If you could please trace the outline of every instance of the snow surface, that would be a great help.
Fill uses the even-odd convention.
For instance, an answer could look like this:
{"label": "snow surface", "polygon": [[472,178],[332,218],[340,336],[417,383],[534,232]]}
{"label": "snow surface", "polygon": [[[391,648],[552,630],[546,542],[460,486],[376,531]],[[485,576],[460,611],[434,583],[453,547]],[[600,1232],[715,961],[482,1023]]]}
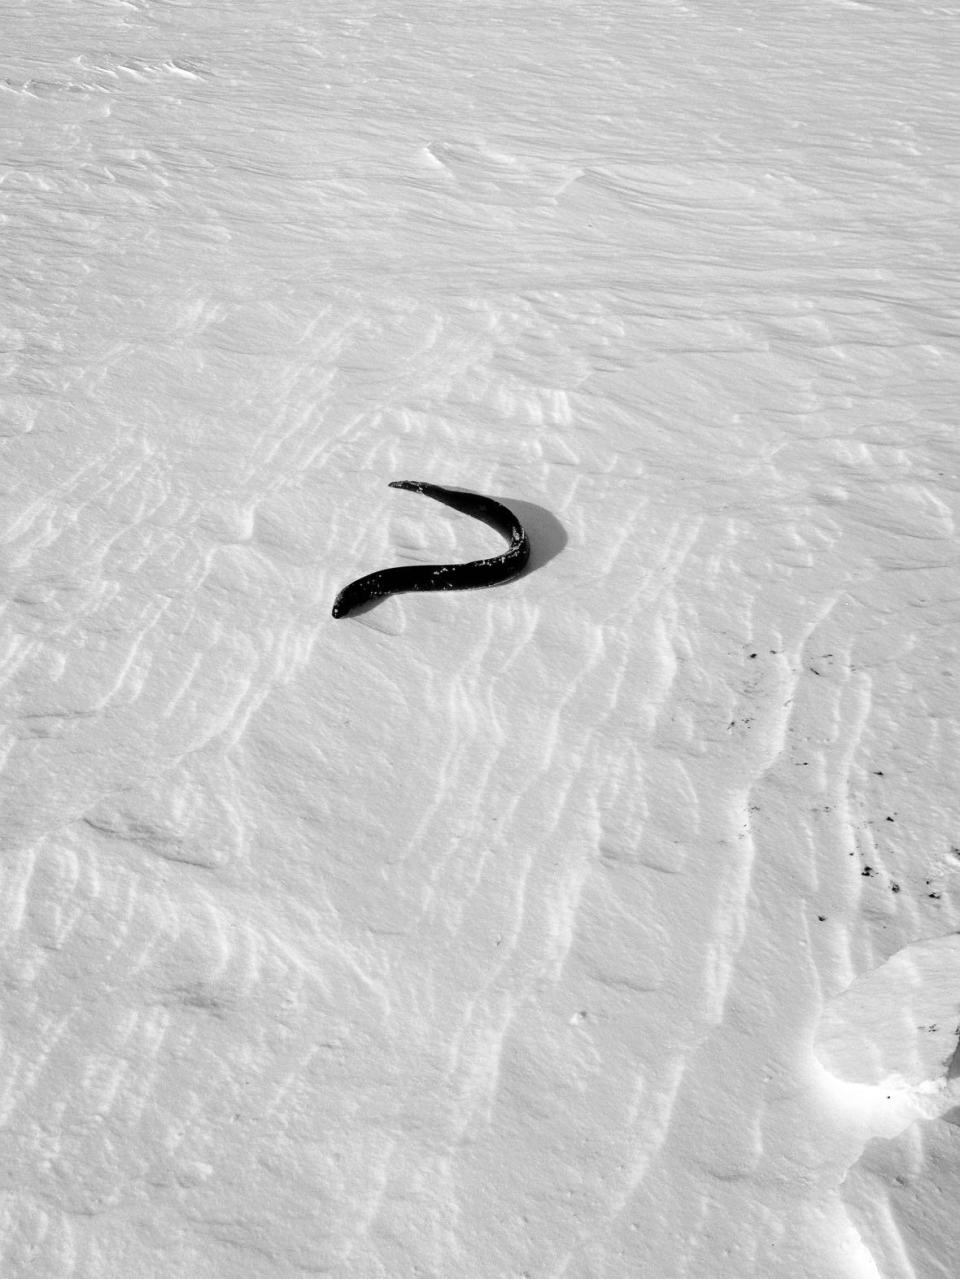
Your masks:
{"label": "snow surface", "polygon": [[[960,819],[957,814],[960,152],[959,5],[901,0],[540,0],[318,3],[307,0],[34,0],[3,5],[0,92],[3,773],[0,1274],[45,1279],[357,1277],[922,1279],[952,1273],[960,1242]],[[335,593],[352,578],[392,564],[469,559],[503,549],[489,529],[387,483],[398,478],[461,486],[501,499],[525,520],[535,551],[524,577],[489,591],[394,597],[340,622],[329,615]]]}

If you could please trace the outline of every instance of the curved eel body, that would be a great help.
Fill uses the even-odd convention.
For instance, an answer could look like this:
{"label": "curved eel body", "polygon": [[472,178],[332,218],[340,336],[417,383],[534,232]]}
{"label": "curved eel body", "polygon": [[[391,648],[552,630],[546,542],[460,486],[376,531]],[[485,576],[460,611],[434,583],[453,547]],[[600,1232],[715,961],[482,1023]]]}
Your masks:
{"label": "curved eel body", "polygon": [[335,600],[331,614],[338,619],[370,599],[401,592],[472,589],[490,586],[509,580],[519,574],[527,564],[530,552],[528,536],[516,516],[504,506],[482,495],[457,491],[418,481],[394,481],[389,486],[421,493],[489,525],[509,540],[509,550],[498,556],[459,564],[427,565],[388,568],[357,579],[342,589]]}

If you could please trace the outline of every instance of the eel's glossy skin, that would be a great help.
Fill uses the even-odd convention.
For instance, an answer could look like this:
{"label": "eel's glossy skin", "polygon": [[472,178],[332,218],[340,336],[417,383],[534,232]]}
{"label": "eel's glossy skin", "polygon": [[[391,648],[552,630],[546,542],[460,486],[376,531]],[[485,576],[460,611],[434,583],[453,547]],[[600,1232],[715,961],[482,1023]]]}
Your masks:
{"label": "eel's glossy skin", "polygon": [[472,589],[490,586],[509,580],[520,573],[528,562],[530,551],[528,536],[516,516],[504,506],[482,495],[458,491],[419,481],[395,481],[389,486],[421,493],[490,525],[510,541],[509,550],[498,556],[459,564],[427,565],[388,568],[353,581],[338,593],[331,612],[335,618],[346,616],[351,610],[373,598],[403,592]]}

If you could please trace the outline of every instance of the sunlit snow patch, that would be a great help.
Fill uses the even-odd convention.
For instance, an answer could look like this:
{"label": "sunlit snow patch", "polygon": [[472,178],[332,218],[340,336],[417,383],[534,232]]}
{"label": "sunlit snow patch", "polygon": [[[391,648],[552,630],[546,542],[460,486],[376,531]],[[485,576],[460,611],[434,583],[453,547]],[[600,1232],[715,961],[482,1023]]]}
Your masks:
{"label": "sunlit snow patch", "polygon": [[863,976],[829,1002],[823,1014],[816,1039],[816,1054],[826,1069],[847,1082],[893,1087],[923,1088],[945,1083],[951,1074],[960,1032],[960,934],[955,933],[906,946],[877,968]]}
{"label": "sunlit snow patch", "polygon": [[855,1223],[876,1261],[884,1279],[951,1279],[956,1273],[956,1251],[946,1242],[955,1236],[956,1206],[960,1197],[960,1133],[954,1125],[937,1120],[915,1123],[894,1139],[875,1139],[867,1143],[863,1156],[849,1171],[840,1191]]}

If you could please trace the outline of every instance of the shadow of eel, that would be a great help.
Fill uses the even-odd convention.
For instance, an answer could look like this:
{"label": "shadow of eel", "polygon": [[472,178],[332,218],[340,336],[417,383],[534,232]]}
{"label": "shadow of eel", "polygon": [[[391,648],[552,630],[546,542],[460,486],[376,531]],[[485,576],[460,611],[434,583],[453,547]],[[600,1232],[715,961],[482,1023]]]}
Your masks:
{"label": "shadow of eel", "polygon": [[360,578],[346,585],[336,597],[332,611],[333,617],[339,618],[371,599],[401,592],[454,590],[484,588],[507,581],[521,573],[528,561],[530,553],[529,538],[516,516],[503,505],[484,496],[417,481],[394,481],[389,486],[423,494],[489,525],[509,540],[509,550],[494,557],[457,564],[425,565],[387,568]]}

